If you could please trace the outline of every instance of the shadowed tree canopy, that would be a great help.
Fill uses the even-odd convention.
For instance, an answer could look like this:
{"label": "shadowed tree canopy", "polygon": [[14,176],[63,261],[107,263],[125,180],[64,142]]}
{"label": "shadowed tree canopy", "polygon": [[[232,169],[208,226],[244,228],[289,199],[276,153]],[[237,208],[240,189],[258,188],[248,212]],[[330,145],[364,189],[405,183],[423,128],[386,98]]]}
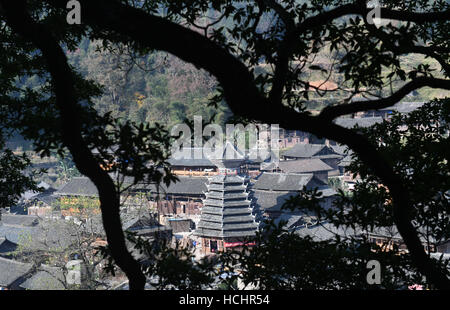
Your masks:
{"label": "shadowed tree canopy", "polygon": [[5,208],[14,206],[18,201],[20,197],[24,192],[29,190],[36,191],[40,190],[33,179],[33,175],[35,175],[36,171],[31,173],[25,174],[25,170],[30,167],[30,160],[26,154],[18,155],[14,154],[11,150],[5,147],[3,137],[0,135],[0,151],[1,149],[0,159],[0,208]]}
{"label": "shadowed tree canopy", "polygon": [[[145,162],[164,163],[164,148],[169,143],[163,129],[114,120],[109,114],[99,116],[92,107],[92,98],[100,94],[101,88],[77,74],[77,69],[68,65],[64,49],[74,50],[83,37],[103,40],[105,49],[114,44],[126,44],[141,55],[156,50],[167,52],[210,73],[219,83],[219,94],[211,104],[224,100],[236,117],[251,121],[279,124],[282,128],[300,130],[347,145],[367,167],[367,173],[387,188],[392,205],[392,219],[409,250],[412,262],[423,275],[438,288],[450,288],[449,279],[423,249],[413,218],[414,189],[406,183],[391,158],[363,133],[336,125],[333,121],[338,117],[358,112],[390,107],[414,91],[424,88],[450,90],[449,67],[449,5],[447,1],[380,1],[381,24],[371,22],[372,9],[364,0],[348,1],[321,0],[305,1],[286,0],[234,1],[220,0],[142,1],[80,0],[82,25],[67,25],[66,20],[66,0],[13,1],[1,0],[0,5],[2,63],[0,103],[10,116],[23,112],[12,120],[10,126],[19,129],[24,136],[35,141],[36,149],[45,155],[52,149],[68,148],[79,171],[90,178],[98,188],[104,224],[112,257],[130,279],[130,288],[143,288],[145,278],[139,266],[126,249],[120,223],[118,190],[109,176],[99,165],[104,158],[92,154],[93,147],[105,150],[114,145],[120,145],[114,156],[140,158],[131,164],[119,168],[136,177],[136,182],[148,177],[154,182],[171,180],[170,176],[146,167]],[[305,109],[310,96],[326,97],[338,94],[339,98],[314,115]],[[41,89],[18,89],[15,85],[16,78],[37,73],[42,79]],[[417,54],[431,62],[411,66],[403,61],[404,55]],[[325,88],[311,80],[311,71],[317,71],[323,82],[333,81],[337,87]],[[353,100],[364,96],[364,101]],[[327,61],[320,60],[325,53]]]}

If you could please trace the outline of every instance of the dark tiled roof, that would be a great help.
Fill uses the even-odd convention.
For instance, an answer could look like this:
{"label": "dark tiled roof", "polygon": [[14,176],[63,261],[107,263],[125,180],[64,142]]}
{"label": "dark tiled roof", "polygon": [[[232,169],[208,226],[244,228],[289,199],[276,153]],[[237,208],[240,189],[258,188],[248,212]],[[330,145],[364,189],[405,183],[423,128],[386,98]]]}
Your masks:
{"label": "dark tiled roof", "polygon": [[[296,231],[296,233],[303,237],[310,236],[314,239],[318,241],[322,241],[332,239],[336,234],[343,238],[348,237],[357,237],[362,235],[366,235],[374,237],[392,238],[393,239],[401,240],[401,236],[397,230],[395,226],[389,227],[374,227],[372,231],[363,230],[357,227],[356,229],[341,226],[338,228],[332,224],[327,222],[323,222],[315,225],[307,227],[303,227]],[[426,238],[420,236],[421,242],[427,242]]]}
{"label": "dark tiled roof", "polygon": [[169,183],[171,184],[168,187],[164,184],[160,184],[158,188],[155,184],[147,184],[141,183],[134,186],[134,189],[138,190],[149,191],[152,193],[158,193],[158,191],[160,195],[197,195],[202,195],[207,190],[206,186],[208,179],[207,177],[180,176],[179,176],[178,176],[178,181]]}
{"label": "dark tiled roof", "polygon": [[98,196],[98,192],[96,186],[92,183],[90,179],[86,177],[74,177],[67,183],[60,188],[55,194],[59,196],[84,196],[93,197]]}
{"label": "dark tiled roof", "polygon": [[270,191],[256,190],[254,193],[255,202],[259,209],[263,211],[267,210],[270,211],[281,211],[281,208],[287,199],[298,194],[297,192],[276,192]]}
{"label": "dark tiled roof", "polygon": [[204,199],[203,202],[205,206],[220,207],[225,207],[223,208],[230,207],[239,207],[244,206],[248,207],[250,201],[245,198],[234,199],[222,198],[214,198],[212,199]]}
{"label": "dark tiled roof", "polygon": [[53,194],[57,192],[57,190],[52,188],[48,188],[45,192],[39,194],[34,197],[33,196],[33,201],[39,201],[44,203],[48,205],[51,205],[58,197],[55,195]]}
{"label": "dark tiled roof", "polygon": [[70,232],[65,225],[66,223],[62,222],[61,225],[48,225],[48,227],[41,227],[41,225],[33,226],[4,225],[0,225],[0,238],[4,238],[16,244],[22,244],[26,247],[31,250],[51,248],[56,246],[63,247],[68,246],[75,241],[75,237],[71,236]]}
{"label": "dark tiled roof", "polygon": [[307,159],[291,160],[279,161],[278,166],[282,172],[289,173],[307,173],[311,172],[330,171],[334,169],[318,158],[309,158]]}
{"label": "dark tiled roof", "polygon": [[282,153],[282,156],[286,157],[299,158],[310,158],[314,157],[321,158],[334,158],[342,156],[337,153],[330,147],[324,144],[296,144],[291,148]]}
{"label": "dark tiled roof", "polygon": [[291,157],[308,158],[312,157],[319,152],[326,146],[322,144],[296,144],[291,148],[283,153],[282,155]]}
{"label": "dark tiled roof", "polygon": [[256,205],[262,210],[279,211],[287,198],[297,195],[299,191],[303,189],[304,185],[308,189],[312,189],[316,188],[322,193],[322,197],[329,197],[335,195],[335,191],[321,181],[314,178],[312,174],[295,174],[273,173],[263,172],[257,179],[253,187]]}
{"label": "dark tiled roof", "polygon": [[216,167],[217,165],[222,166],[224,159],[225,161],[230,160],[243,161],[245,158],[244,154],[235,147],[229,142],[227,142],[220,151],[219,149],[214,150],[209,148],[203,147],[204,148],[194,147],[174,152],[173,156],[167,161],[173,166],[200,167]]}
{"label": "dark tiled roof", "polygon": [[[122,225],[124,230],[148,237],[159,233],[166,236],[171,235],[172,231],[170,227],[160,224],[156,218],[147,213],[135,212],[122,212],[121,215]],[[140,255],[130,242],[129,250],[140,257],[143,256],[141,252]]]}
{"label": "dark tiled roof", "polygon": [[278,216],[274,222],[275,226],[276,225],[280,224],[280,222],[284,222],[284,227],[288,229],[292,228],[300,224],[303,224],[303,215],[287,213],[285,213]]}
{"label": "dark tiled roof", "polygon": [[18,227],[14,226],[0,225],[0,238],[4,238],[16,244],[19,244],[24,238],[28,238],[30,236],[36,236],[39,230],[37,227]]}
{"label": "dark tiled roof", "polygon": [[372,117],[352,118],[346,118],[342,117],[335,120],[336,124],[346,128],[352,128],[356,126],[361,127],[369,127],[375,125],[375,124],[383,122],[383,119],[380,117]]}
{"label": "dark tiled roof", "polygon": [[167,161],[173,166],[177,166],[194,167],[203,167],[207,168],[216,167],[210,160],[206,158],[202,159],[193,159],[195,158],[189,159],[184,159],[182,158],[178,159],[172,158]]}
{"label": "dark tiled roof", "polygon": [[57,267],[52,267],[44,265],[41,265],[33,276],[27,279],[24,283],[20,284],[21,288],[29,290],[64,290],[65,286],[64,284],[66,281],[64,272],[61,268]]}
{"label": "dark tiled roof", "polygon": [[332,196],[337,195],[337,192],[332,188],[327,185],[323,185],[325,186],[319,186],[317,191],[323,195],[320,197],[328,197]]}
{"label": "dark tiled roof", "polygon": [[[179,181],[171,183],[168,188],[164,183],[160,187],[160,194],[174,194],[179,195],[184,194],[199,195],[203,195],[204,192],[206,192],[207,188],[206,186],[208,178],[206,177],[184,177],[178,176]],[[151,185],[151,191],[156,193],[156,187]]]}
{"label": "dark tiled roof", "polygon": [[214,157],[210,157],[211,161],[219,168],[236,168],[243,164],[246,158],[243,152],[242,152],[228,141],[223,147],[222,154],[218,155],[214,154]]}
{"label": "dark tiled roof", "polygon": [[136,228],[147,227],[157,226],[160,225],[156,219],[148,217],[149,216],[142,216],[136,219],[131,219],[126,222],[123,224],[123,228],[131,230]]}
{"label": "dark tiled roof", "polygon": [[7,214],[3,214],[0,218],[0,225],[6,225],[11,226],[9,225],[20,226],[25,226],[30,227],[35,226],[39,224],[39,219],[37,216],[29,215],[19,215]]}
{"label": "dark tiled roof", "polygon": [[215,183],[213,184],[208,184],[207,186],[208,190],[212,190],[220,192],[221,191],[239,191],[244,190],[246,189],[246,185],[242,184],[241,185],[231,184],[232,185],[226,184],[219,184]]}
{"label": "dark tiled roof", "polygon": [[175,152],[172,156],[168,161],[172,166],[198,167],[216,167],[207,157],[204,149],[200,147],[194,147],[192,148],[186,149],[181,152]]}
{"label": "dark tiled roof", "polygon": [[265,163],[267,162],[262,162],[260,165],[260,171],[272,171],[278,169],[278,162],[271,162]]}
{"label": "dark tiled roof", "polygon": [[211,192],[207,192],[205,195],[207,199],[229,199],[246,198],[248,197],[248,193],[243,192],[235,193],[231,193],[224,191],[209,191]]}
{"label": "dark tiled roof", "polygon": [[[171,183],[168,188],[165,184],[160,184],[159,191],[160,194],[189,194],[202,195],[206,190],[207,177],[190,177],[178,176],[179,181]],[[97,196],[97,190],[94,184],[90,180],[89,178],[83,177],[78,177],[73,179],[56,192],[56,195],[63,196]],[[154,193],[157,193],[157,187],[152,184],[147,185],[145,184],[138,184],[135,189],[146,189]]]}
{"label": "dark tiled roof", "polygon": [[228,185],[236,184],[237,185],[241,185],[245,183],[246,179],[247,178],[236,175],[221,175],[223,174],[219,175],[213,176],[209,178],[209,182],[210,184],[217,183],[222,184],[220,183],[225,183]]}
{"label": "dark tiled roof", "polygon": [[297,230],[296,232],[299,236],[304,237],[308,236],[313,238],[313,240],[318,241],[323,241],[333,239],[337,235],[343,238],[348,237],[354,237],[357,235],[354,229],[349,228],[345,228],[341,226],[337,228],[333,225],[329,223],[321,223],[313,226],[303,227]]}
{"label": "dark tiled roof", "polygon": [[229,207],[225,208],[219,208],[216,206],[207,205],[202,208],[202,214],[205,215],[207,214],[213,216],[229,216],[229,217],[222,219],[225,221],[229,220],[231,221],[234,219],[230,216],[237,216],[247,215],[251,212],[248,210],[248,206],[245,207],[243,206],[239,208],[233,208]]}
{"label": "dark tiled roof", "polygon": [[207,237],[228,238],[243,238],[255,236],[256,226],[251,229],[240,231],[222,231],[207,229],[202,227],[198,227],[196,230],[196,235],[201,236]]}
{"label": "dark tiled roof", "polygon": [[17,249],[18,245],[3,237],[0,237],[0,255],[6,255],[11,252],[15,251]]}
{"label": "dark tiled roof", "polygon": [[27,274],[31,270],[32,266],[31,264],[21,263],[16,261],[3,258],[0,257],[0,287],[8,287],[20,278]]}
{"label": "dark tiled roof", "polygon": [[318,186],[323,184],[318,182],[313,178],[313,174],[295,174],[277,173],[273,173],[263,172],[257,179],[253,186],[253,190],[260,190],[283,191],[297,191],[302,190],[304,186],[310,188]]}
{"label": "dark tiled roof", "polygon": [[[298,195],[298,192],[294,191],[277,191],[259,190],[255,190],[253,197],[254,197],[256,206],[261,210],[274,211],[280,211],[285,201],[291,197]],[[318,192],[322,193],[322,197],[324,198],[336,195],[336,191],[331,188],[327,186],[318,187]]]}

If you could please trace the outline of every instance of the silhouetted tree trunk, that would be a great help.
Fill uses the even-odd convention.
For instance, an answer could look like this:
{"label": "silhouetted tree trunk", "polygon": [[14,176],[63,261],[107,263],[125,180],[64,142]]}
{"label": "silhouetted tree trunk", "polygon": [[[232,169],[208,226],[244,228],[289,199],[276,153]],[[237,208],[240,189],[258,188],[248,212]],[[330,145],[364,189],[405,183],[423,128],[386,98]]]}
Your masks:
{"label": "silhouetted tree trunk", "polygon": [[56,98],[56,104],[61,114],[62,122],[62,133],[63,141],[70,151],[77,168],[81,173],[89,177],[96,186],[98,190],[103,223],[112,257],[117,265],[124,271],[128,278],[130,289],[144,289],[146,279],[138,263],[127,250],[120,217],[120,197],[112,180],[106,171],[102,170],[84,141],[81,132],[81,120],[79,108],[75,100],[76,96],[73,86],[72,72],[69,67],[63,50],[45,27],[33,21],[26,11],[25,1],[15,1],[1,0],[1,4],[5,12],[8,24],[12,29],[32,42],[40,49],[47,61],[48,69],[52,77],[52,81]]}

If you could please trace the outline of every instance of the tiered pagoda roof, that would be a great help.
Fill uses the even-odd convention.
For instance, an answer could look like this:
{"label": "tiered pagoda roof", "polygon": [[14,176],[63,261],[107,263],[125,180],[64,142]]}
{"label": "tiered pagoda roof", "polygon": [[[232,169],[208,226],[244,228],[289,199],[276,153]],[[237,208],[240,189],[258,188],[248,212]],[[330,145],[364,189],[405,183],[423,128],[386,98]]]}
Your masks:
{"label": "tiered pagoda roof", "polygon": [[255,220],[255,217],[247,189],[246,179],[236,174],[226,174],[224,175],[218,175],[210,178],[207,186],[208,190],[205,194],[206,198],[203,201],[203,205],[201,218],[196,230],[196,235],[203,237],[232,238],[242,238],[254,236],[256,232],[258,225]]}

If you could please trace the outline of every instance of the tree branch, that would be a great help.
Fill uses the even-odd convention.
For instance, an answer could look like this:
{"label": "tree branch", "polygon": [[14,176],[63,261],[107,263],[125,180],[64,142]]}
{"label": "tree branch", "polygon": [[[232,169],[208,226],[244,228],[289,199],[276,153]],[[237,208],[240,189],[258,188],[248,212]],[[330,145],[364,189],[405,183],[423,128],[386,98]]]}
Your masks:
{"label": "tree branch", "polygon": [[[365,0],[358,0],[353,3],[347,4],[316,15],[305,19],[305,20],[296,26],[296,36],[315,27],[323,26],[335,19],[348,15],[354,15],[367,16],[372,10],[372,8],[367,8]],[[384,8],[380,8],[380,17],[384,19],[391,19],[401,21],[408,21],[418,23],[431,22],[446,21],[450,20],[450,10],[434,12],[424,12],[422,13],[406,11],[401,11]]]}
{"label": "tree branch", "polygon": [[440,54],[448,55],[450,51],[449,49],[445,48],[429,46],[408,45],[398,44],[397,46],[393,40],[392,36],[382,30],[377,28],[375,25],[368,23],[367,18],[364,18],[365,24],[370,33],[381,41],[383,45],[389,49],[396,56],[407,54],[415,53],[424,55],[433,58],[441,65],[442,69],[447,77],[450,77],[450,65]]}
{"label": "tree branch", "polygon": [[97,188],[99,193],[103,222],[109,246],[113,257],[118,266],[124,271],[130,281],[130,289],[143,289],[146,281],[139,265],[128,251],[126,247],[120,217],[120,201],[113,182],[106,171],[102,170],[89,149],[81,134],[82,124],[79,107],[75,101],[76,95],[74,88],[73,74],[67,63],[66,55],[56,41],[45,27],[33,21],[26,11],[25,1],[16,1],[0,0],[6,15],[8,25],[16,32],[32,42],[40,49],[47,61],[48,69],[51,75],[56,97],[56,104],[60,111],[62,120],[62,131],[63,141],[73,156],[74,161],[79,171],[90,178]]}
{"label": "tree branch", "polygon": [[[281,96],[287,76],[289,68],[289,62],[296,46],[296,42],[300,36],[318,27],[322,27],[338,18],[349,15],[360,15],[365,18],[372,9],[366,7],[366,0],[357,0],[353,3],[343,5],[307,18],[296,26],[295,30],[287,32],[285,37],[280,45],[277,63],[275,70],[274,77],[275,82],[271,91],[270,98],[272,102],[276,99],[281,100]],[[385,8],[381,8],[381,18],[392,19],[403,21],[408,21],[417,23],[443,21],[450,20],[450,10],[439,12],[430,12],[420,13],[414,12],[393,10]]]}
{"label": "tree branch", "polygon": [[350,103],[348,104],[325,107],[318,116],[321,120],[330,121],[340,116],[370,110],[376,110],[392,106],[397,103],[412,91],[427,86],[433,88],[437,88],[450,90],[450,80],[425,77],[419,77],[406,84],[395,93],[388,97],[380,99],[361,102]]}

